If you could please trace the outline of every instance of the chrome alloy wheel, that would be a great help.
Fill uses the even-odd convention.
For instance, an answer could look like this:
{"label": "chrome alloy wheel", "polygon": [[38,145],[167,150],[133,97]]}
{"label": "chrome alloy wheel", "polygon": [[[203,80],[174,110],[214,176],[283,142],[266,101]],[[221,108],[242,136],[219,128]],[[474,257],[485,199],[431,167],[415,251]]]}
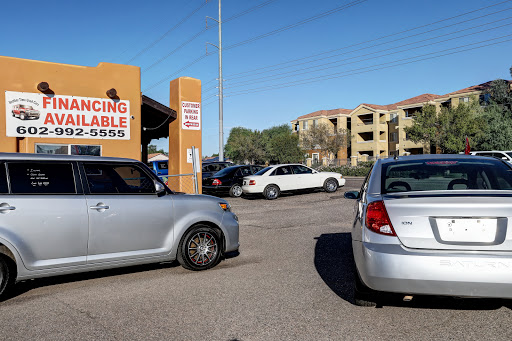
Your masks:
{"label": "chrome alloy wheel", "polygon": [[207,232],[197,232],[189,241],[187,247],[187,254],[189,258],[194,264],[198,265],[203,266],[207,265],[215,259],[218,251],[218,247],[217,242],[214,236]]}
{"label": "chrome alloy wheel", "polygon": [[238,185],[234,185],[236,186],[233,186],[233,190],[232,191],[234,196],[236,197],[240,197],[242,194],[242,187]]}
{"label": "chrome alloy wheel", "polygon": [[277,198],[278,194],[278,191],[276,187],[275,186],[271,186],[267,189],[266,193],[266,197],[269,199],[272,199]]}
{"label": "chrome alloy wheel", "polygon": [[326,186],[328,191],[330,192],[334,192],[337,188],[337,183],[336,185],[335,180],[331,180],[327,182]]}

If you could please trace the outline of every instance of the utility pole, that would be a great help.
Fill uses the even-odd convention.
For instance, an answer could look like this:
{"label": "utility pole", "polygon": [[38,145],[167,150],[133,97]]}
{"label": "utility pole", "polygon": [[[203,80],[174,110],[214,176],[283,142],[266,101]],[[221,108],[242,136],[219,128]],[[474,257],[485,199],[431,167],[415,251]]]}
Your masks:
{"label": "utility pole", "polygon": [[218,9],[219,11],[218,16],[218,20],[210,17],[205,17],[212,19],[218,23],[218,27],[219,41],[218,45],[207,43],[214,46],[218,48],[219,60],[219,77],[218,79],[219,83],[218,87],[219,91],[218,95],[219,99],[219,161],[224,161],[224,155],[223,124],[223,89],[222,66],[222,31],[221,8],[221,0],[218,0]]}
{"label": "utility pole", "polygon": [[218,29],[219,37],[219,161],[224,161],[224,154],[223,147],[224,149],[223,132],[223,89],[222,66],[222,31],[221,8],[221,0],[219,0],[219,6],[218,25],[219,31]]}

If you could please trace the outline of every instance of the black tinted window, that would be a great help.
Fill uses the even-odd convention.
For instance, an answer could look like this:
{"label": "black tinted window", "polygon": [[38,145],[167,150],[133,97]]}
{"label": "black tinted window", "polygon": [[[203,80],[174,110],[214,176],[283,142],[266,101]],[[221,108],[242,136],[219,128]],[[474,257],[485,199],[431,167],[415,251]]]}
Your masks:
{"label": "black tinted window", "polygon": [[8,188],[6,172],[5,165],[4,163],[0,163],[0,193],[8,193]]}
{"label": "black tinted window", "polygon": [[24,163],[8,163],[8,169],[11,187],[12,194],[72,194],[76,193],[73,169],[71,163],[46,163],[26,162]]}
{"label": "black tinted window", "polygon": [[138,167],[134,165],[93,164],[85,164],[84,167],[90,192],[96,194],[140,194],[155,193],[155,188],[153,180],[144,172]]}
{"label": "black tinted window", "polygon": [[292,165],[293,171],[296,174],[310,174],[313,172],[312,169],[309,168],[301,165]]}
{"label": "black tinted window", "polygon": [[453,159],[444,159],[442,160],[429,160],[407,161],[392,163],[383,165],[382,180],[382,193],[402,192],[411,191],[446,190],[512,190],[512,169],[504,163],[500,161],[492,159],[485,160]]}
{"label": "black tinted window", "polygon": [[278,168],[270,175],[277,175],[275,176],[284,175],[291,175],[292,173],[290,166],[283,166]]}

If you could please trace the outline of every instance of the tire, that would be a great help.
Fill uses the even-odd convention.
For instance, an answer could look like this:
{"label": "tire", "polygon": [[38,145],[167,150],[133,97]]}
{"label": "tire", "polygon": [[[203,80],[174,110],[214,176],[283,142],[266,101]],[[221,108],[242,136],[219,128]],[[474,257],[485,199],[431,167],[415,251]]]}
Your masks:
{"label": "tire", "polygon": [[12,261],[5,256],[1,255],[0,256],[0,297],[3,297],[7,291],[11,288],[13,283],[14,283],[14,274],[13,267],[9,266]]}
{"label": "tire", "polygon": [[26,118],[24,113],[20,113],[19,117],[21,120],[25,120]]}
{"label": "tire", "polygon": [[194,271],[206,270],[211,268],[218,264],[221,259],[222,248],[221,239],[217,231],[206,225],[198,225],[186,233],[180,243],[177,257],[180,264],[186,269]]}
{"label": "tire", "polygon": [[268,200],[273,200],[278,198],[280,194],[280,192],[279,187],[276,185],[267,185],[263,192],[264,197]]}
{"label": "tire", "polygon": [[329,178],[325,180],[323,187],[324,189],[327,193],[331,193],[336,192],[339,186],[338,182],[336,179],[332,178]]}
{"label": "tire", "polygon": [[242,188],[239,184],[235,184],[233,185],[232,185],[229,191],[229,195],[232,197],[241,197],[242,193]]}
{"label": "tire", "polygon": [[377,307],[377,298],[376,294],[377,292],[367,287],[361,280],[357,272],[354,275],[354,304],[358,306],[367,307]]}

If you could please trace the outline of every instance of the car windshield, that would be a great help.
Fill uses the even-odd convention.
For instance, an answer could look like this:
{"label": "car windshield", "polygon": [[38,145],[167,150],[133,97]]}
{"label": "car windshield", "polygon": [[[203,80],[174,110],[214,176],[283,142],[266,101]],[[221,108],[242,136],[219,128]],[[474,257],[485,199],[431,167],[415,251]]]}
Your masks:
{"label": "car windshield", "polygon": [[30,106],[26,105],[20,105],[20,108],[29,109],[34,109]]}
{"label": "car windshield", "polygon": [[273,167],[267,167],[265,168],[264,168],[254,174],[255,175],[262,175],[266,173],[266,172],[272,168]]}
{"label": "car windshield", "polygon": [[219,171],[212,176],[218,177],[222,177],[230,175],[232,173],[238,169],[238,167],[228,167]]}
{"label": "car windshield", "polygon": [[465,159],[437,159],[432,160],[410,160],[387,163],[382,166],[381,194],[398,192],[419,191],[462,190],[512,190],[512,168],[500,161],[491,159],[487,160],[477,159],[473,160]]}

